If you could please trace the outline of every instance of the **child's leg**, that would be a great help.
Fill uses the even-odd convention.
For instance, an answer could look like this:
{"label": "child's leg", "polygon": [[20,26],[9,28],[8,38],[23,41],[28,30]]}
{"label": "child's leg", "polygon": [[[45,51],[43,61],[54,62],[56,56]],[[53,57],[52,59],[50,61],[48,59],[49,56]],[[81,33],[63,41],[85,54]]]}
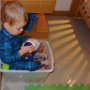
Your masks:
{"label": "child's leg", "polygon": [[44,66],[45,65],[42,65],[40,61],[26,62],[28,61],[19,61],[15,63],[14,63],[11,65],[10,66],[11,69],[18,70],[27,70],[34,71]]}

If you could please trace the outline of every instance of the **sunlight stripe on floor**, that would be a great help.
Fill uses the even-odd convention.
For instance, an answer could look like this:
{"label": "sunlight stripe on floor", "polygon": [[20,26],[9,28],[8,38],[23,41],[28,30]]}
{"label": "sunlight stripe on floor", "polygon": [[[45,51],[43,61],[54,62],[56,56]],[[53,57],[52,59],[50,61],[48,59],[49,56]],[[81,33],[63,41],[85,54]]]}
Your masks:
{"label": "sunlight stripe on floor", "polygon": [[54,55],[55,55],[55,58],[57,58],[63,55],[69,51],[69,50],[73,48],[77,45],[78,45],[78,41],[76,40],[72,42],[65,46],[64,48],[58,49]]}
{"label": "sunlight stripe on floor", "polygon": [[72,61],[72,58],[73,60],[76,56],[77,55],[81,52],[81,49],[82,48],[78,47],[70,53],[69,52],[67,57],[66,55],[65,57],[61,62],[60,60],[60,65],[57,66],[60,68],[62,68],[63,67],[71,61]]}
{"label": "sunlight stripe on floor", "polygon": [[77,37],[73,34],[74,35],[71,35],[67,37],[66,37],[54,42],[52,42],[52,47],[55,48],[67,42],[76,38]]}
{"label": "sunlight stripe on floor", "polygon": [[[85,60],[84,59],[85,55],[82,53],[72,65],[68,68],[67,69],[64,75],[64,77],[68,80],[68,78],[69,80],[71,76],[75,71],[81,63],[81,62]],[[75,80],[75,79],[74,78],[74,80]],[[67,82],[68,82],[68,81],[67,81]]]}
{"label": "sunlight stripe on floor", "polygon": [[71,85],[75,84],[76,80],[77,82],[78,80],[82,75],[86,69],[86,68],[88,64],[88,63],[85,59],[85,61],[81,67],[80,68],[78,72],[77,73],[76,77],[74,77],[74,79],[70,85]]}
{"label": "sunlight stripe on floor", "polygon": [[49,20],[48,23],[49,25],[62,24],[66,23],[70,23],[70,20]]}
{"label": "sunlight stripe on floor", "polygon": [[68,29],[68,30],[61,32],[51,34],[50,37],[51,41],[53,39],[59,38],[63,36],[67,35],[75,31],[72,29]]}
{"label": "sunlight stripe on floor", "polygon": [[81,56],[80,54],[76,61],[74,61],[74,63],[69,67],[68,72],[72,72],[70,74],[77,68],[84,59],[85,57],[85,56],[82,52]]}
{"label": "sunlight stripe on floor", "polygon": [[70,24],[67,24],[63,25],[53,26],[49,27],[49,31],[57,31],[69,28],[72,28],[72,25]]}

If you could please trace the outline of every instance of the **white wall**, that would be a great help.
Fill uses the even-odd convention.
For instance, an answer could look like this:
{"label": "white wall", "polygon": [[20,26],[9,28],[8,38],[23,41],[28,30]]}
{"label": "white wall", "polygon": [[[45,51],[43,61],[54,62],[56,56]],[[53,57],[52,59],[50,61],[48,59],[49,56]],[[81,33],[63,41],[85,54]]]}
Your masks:
{"label": "white wall", "polygon": [[70,9],[70,5],[71,7],[72,0],[56,0],[55,11],[69,11]]}

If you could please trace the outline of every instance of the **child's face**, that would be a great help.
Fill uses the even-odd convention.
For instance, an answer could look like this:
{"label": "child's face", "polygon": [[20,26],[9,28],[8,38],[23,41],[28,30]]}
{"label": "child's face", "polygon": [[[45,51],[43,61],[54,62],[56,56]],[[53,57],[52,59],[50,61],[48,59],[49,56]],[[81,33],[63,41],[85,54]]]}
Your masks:
{"label": "child's face", "polygon": [[22,21],[18,21],[20,22],[16,22],[15,25],[12,26],[7,23],[6,25],[6,29],[11,35],[16,36],[22,33],[23,29],[23,27],[24,27],[26,23]]}

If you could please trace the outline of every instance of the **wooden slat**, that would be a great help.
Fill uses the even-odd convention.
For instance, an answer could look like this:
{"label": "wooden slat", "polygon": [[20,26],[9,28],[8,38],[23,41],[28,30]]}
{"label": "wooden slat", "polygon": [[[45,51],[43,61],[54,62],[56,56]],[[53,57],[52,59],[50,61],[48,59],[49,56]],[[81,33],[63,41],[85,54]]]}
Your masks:
{"label": "wooden slat", "polygon": [[[90,14],[88,14],[88,10],[85,2],[83,1],[85,0],[82,0],[81,4],[80,5],[80,9],[79,10],[84,20],[89,28],[90,28]],[[90,13],[90,12],[89,11],[89,13]]]}
{"label": "wooden slat", "polygon": [[77,10],[81,1],[82,0],[72,0],[72,3],[70,13],[71,11],[70,15],[72,16],[76,16],[77,12]]}
{"label": "wooden slat", "polygon": [[84,12],[82,11],[84,10],[80,10],[80,12],[84,20],[89,28],[90,28],[90,18],[87,17],[89,16],[86,16]]}

